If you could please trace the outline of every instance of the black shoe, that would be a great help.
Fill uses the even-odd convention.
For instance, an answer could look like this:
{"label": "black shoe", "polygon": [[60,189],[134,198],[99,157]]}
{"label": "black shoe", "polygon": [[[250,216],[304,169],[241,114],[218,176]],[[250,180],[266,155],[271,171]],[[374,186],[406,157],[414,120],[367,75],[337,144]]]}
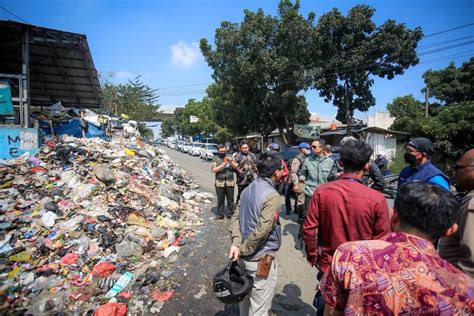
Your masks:
{"label": "black shoe", "polygon": [[291,209],[287,209],[286,212],[287,217],[288,216],[291,215]]}
{"label": "black shoe", "polygon": [[303,241],[302,239],[298,239],[296,243],[295,242],[295,247],[297,250],[301,250],[303,246]]}
{"label": "black shoe", "polygon": [[215,220],[220,220],[224,219],[224,215],[220,214],[218,214],[215,218]]}
{"label": "black shoe", "polygon": [[228,219],[231,219],[234,214],[233,211],[232,213],[228,213],[227,216]]}

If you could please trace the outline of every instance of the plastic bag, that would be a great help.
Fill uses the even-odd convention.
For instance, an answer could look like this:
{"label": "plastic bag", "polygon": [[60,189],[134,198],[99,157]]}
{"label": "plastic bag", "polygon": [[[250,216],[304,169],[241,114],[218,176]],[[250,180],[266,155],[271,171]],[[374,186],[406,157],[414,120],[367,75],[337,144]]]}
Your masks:
{"label": "plastic bag", "polygon": [[43,225],[50,228],[54,226],[55,224],[55,222],[58,217],[55,213],[48,211],[49,212],[45,212],[42,216],[42,221]]}
{"label": "plastic bag", "polygon": [[160,302],[166,301],[170,300],[173,296],[174,295],[174,291],[163,291],[157,290],[152,294],[152,298]]}
{"label": "plastic bag", "polygon": [[141,246],[138,244],[132,241],[125,239],[122,242],[116,245],[117,254],[119,257],[126,258],[132,256],[140,256],[143,254],[143,250]]}
{"label": "plastic bag", "polygon": [[112,264],[108,262],[103,262],[95,265],[92,270],[92,275],[95,277],[108,277],[114,270],[115,272],[116,267]]}
{"label": "plastic bag", "polygon": [[127,312],[127,305],[123,303],[116,303],[112,302],[104,305],[99,306],[97,310],[95,311],[94,316],[125,316]]}
{"label": "plastic bag", "polygon": [[79,257],[79,255],[75,253],[68,253],[70,254],[66,254],[64,257],[60,259],[59,263],[63,265],[71,265],[76,264]]}

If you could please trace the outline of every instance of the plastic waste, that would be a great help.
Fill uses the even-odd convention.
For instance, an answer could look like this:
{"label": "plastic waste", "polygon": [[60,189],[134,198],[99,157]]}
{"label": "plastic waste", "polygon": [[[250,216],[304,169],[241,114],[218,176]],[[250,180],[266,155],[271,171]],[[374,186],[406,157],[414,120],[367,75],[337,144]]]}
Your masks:
{"label": "plastic waste", "polygon": [[175,246],[171,246],[167,248],[163,251],[163,256],[166,258],[168,258],[171,254],[176,253],[178,253],[180,248],[181,247]]}
{"label": "plastic waste", "polygon": [[174,293],[174,291],[162,291],[158,290],[154,292],[153,291],[152,298],[155,300],[159,302],[167,301],[171,299],[173,297]]}
{"label": "plastic waste", "polygon": [[148,227],[150,226],[148,222],[143,217],[139,216],[134,213],[133,213],[129,215],[127,223],[130,225],[136,225],[144,227]]}
{"label": "plastic waste", "polygon": [[119,257],[126,258],[133,256],[140,256],[143,254],[143,250],[141,246],[138,244],[130,240],[126,239],[125,238],[122,242],[116,245],[117,254]]}
{"label": "plastic waste", "polygon": [[72,265],[76,264],[79,257],[79,255],[75,253],[70,253],[68,254],[67,254],[63,257],[60,259],[59,263],[63,265]]}
{"label": "plastic waste", "polygon": [[129,272],[125,272],[118,280],[113,286],[106,294],[105,297],[109,299],[116,296],[119,293],[129,284],[133,277],[133,273]]}
{"label": "plastic waste", "polygon": [[127,312],[127,304],[123,303],[119,303],[111,302],[113,303],[108,303],[104,305],[99,306],[97,310],[95,311],[94,316],[125,316]]}
{"label": "plastic waste", "polygon": [[115,271],[116,267],[112,264],[108,262],[103,262],[96,264],[93,268],[91,274],[95,277],[108,277],[111,273]]}
{"label": "plastic waste", "polygon": [[31,253],[30,253],[26,251],[22,251],[14,255],[9,256],[8,259],[9,261],[18,262],[28,262],[31,258]]}
{"label": "plastic waste", "polygon": [[55,222],[58,217],[56,214],[50,211],[46,212],[42,215],[42,221],[43,225],[50,228],[54,226],[55,224]]}

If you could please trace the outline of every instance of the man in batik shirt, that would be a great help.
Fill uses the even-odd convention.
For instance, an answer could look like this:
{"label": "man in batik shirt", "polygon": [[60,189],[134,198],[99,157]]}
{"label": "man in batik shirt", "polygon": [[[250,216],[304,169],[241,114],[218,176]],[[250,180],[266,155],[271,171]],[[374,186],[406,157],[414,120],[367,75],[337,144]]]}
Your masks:
{"label": "man in batik shirt", "polygon": [[401,314],[418,315],[474,315],[474,280],[438,255],[432,242],[443,236],[454,234],[457,229],[456,221],[461,207],[452,193],[435,184],[416,182],[401,186],[395,201],[394,210],[391,220],[394,232],[386,235],[379,240],[354,241],[342,244],[334,254],[331,267],[322,280],[320,285],[326,305],[325,315],[397,315]]}

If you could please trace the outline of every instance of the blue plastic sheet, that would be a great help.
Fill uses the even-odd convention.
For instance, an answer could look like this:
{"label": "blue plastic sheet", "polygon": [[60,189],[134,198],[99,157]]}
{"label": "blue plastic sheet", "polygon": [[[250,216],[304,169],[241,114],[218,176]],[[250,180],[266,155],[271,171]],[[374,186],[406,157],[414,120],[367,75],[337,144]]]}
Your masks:
{"label": "blue plastic sheet", "polygon": [[[82,132],[80,124],[80,119],[71,119],[73,120],[65,121],[61,122],[55,125],[53,128],[55,135],[70,135],[78,138],[82,138]],[[88,127],[86,133],[86,138],[101,138],[106,140],[110,140],[106,133],[102,131],[99,127],[89,122]],[[51,135],[50,128],[42,124],[41,128],[45,136]]]}

